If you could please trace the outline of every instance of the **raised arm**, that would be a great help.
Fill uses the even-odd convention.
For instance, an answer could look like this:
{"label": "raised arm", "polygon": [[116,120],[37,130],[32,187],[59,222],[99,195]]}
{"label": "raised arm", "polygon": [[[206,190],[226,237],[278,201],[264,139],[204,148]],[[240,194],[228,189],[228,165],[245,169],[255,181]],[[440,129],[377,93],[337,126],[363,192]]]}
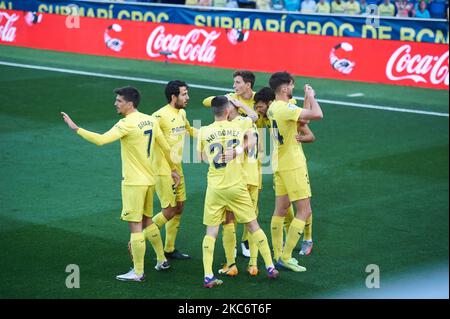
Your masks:
{"label": "raised arm", "polygon": [[258,119],[258,115],[255,110],[254,110],[243,103],[235,99],[230,99],[229,97],[230,102],[235,106],[244,110],[247,115],[252,121],[254,124]]}
{"label": "raised arm", "polygon": [[306,93],[310,86],[307,83],[304,87],[304,93],[305,91],[303,105],[303,109],[311,109],[311,102],[307,94],[308,93]]}
{"label": "raised arm", "polygon": [[123,133],[116,127],[111,128],[110,130],[103,134],[100,134],[93,132],[88,131],[77,126],[67,114],[63,112],[61,112],[64,120],[71,129],[79,135],[88,141],[99,146],[105,145],[106,144],[111,143],[119,139],[123,136]]}
{"label": "raised arm", "polygon": [[211,103],[215,96],[210,96],[206,98],[203,101],[203,105],[206,107],[211,107]]}
{"label": "raised arm", "polygon": [[305,99],[306,97],[311,106],[311,110],[306,108],[301,110],[298,120],[319,120],[323,118],[323,114],[322,110],[315,97],[315,93],[311,86],[307,85],[305,87]]}

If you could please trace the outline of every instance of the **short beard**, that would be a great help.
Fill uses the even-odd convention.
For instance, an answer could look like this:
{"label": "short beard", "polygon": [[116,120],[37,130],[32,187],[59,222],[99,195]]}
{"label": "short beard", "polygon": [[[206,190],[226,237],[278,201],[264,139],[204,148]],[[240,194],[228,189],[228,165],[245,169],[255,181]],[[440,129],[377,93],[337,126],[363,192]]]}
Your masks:
{"label": "short beard", "polygon": [[184,109],[185,107],[183,104],[175,103],[175,108],[178,109]]}

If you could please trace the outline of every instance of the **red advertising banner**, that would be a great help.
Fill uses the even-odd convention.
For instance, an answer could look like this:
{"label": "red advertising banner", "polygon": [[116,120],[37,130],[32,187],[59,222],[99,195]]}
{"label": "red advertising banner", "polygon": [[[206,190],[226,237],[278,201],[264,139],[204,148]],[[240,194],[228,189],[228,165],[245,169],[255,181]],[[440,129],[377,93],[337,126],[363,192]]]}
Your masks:
{"label": "red advertising banner", "polygon": [[255,71],[271,72],[283,70],[302,76],[413,86],[441,89],[449,89],[449,52],[446,44],[421,43],[309,35],[201,27],[186,25],[75,17],[47,14],[34,14],[30,12],[0,10],[0,45],[11,45],[42,49],[127,58],[161,61],[167,59],[172,62],[237,69],[247,69]]}

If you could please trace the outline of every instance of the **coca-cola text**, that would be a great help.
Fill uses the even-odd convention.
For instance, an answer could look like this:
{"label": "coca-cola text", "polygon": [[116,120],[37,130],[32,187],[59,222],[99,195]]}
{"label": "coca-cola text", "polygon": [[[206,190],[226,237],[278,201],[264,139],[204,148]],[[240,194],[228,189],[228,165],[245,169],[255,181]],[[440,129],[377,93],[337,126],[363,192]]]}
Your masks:
{"label": "coca-cola text", "polygon": [[220,36],[220,32],[213,31],[209,32],[202,29],[193,29],[185,35],[179,35],[165,34],[165,26],[158,26],[153,30],[148,39],[146,48],[148,56],[153,57],[159,57],[161,51],[170,52],[169,58],[174,58],[183,61],[210,63],[214,61],[216,54],[216,47],[211,44]]}
{"label": "coca-cola text", "polygon": [[8,13],[4,12],[0,12],[0,42],[14,42],[16,37],[16,27],[13,27],[14,22],[15,22],[19,19],[19,15],[15,14],[9,15]]}
{"label": "coca-cola text", "polygon": [[440,56],[424,55],[417,54],[413,55],[411,52],[411,45],[405,44],[397,49],[390,58],[386,66],[386,75],[390,80],[395,81],[410,79],[417,83],[421,82],[426,83],[430,82],[435,85],[442,83],[448,86],[449,84],[449,64],[448,60],[449,54],[448,50]]}

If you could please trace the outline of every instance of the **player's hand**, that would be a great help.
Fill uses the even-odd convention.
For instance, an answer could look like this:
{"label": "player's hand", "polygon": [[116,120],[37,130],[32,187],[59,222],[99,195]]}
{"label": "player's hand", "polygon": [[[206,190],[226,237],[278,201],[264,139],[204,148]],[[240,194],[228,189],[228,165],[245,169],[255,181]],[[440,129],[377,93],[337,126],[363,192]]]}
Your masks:
{"label": "player's hand", "polygon": [[226,149],[222,155],[221,160],[222,162],[227,163],[231,161],[236,157],[236,153],[233,147],[230,147]]}
{"label": "player's hand", "polygon": [[241,146],[237,146],[235,147],[230,147],[225,150],[221,157],[222,162],[227,163],[231,161],[237,157],[244,152],[244,150]]}
{"label": "player's hand", "polygon": [[308,84],[307,84],[304,86],[305,98],[314,98],[315,96],[315,92],[312,87]]}
{"label": "player's hand", "polygon": [[236,107],[238,108],[242,108],[243,104],[239,101],[236,99],[229,98],[230,103]]}
{"label": "player's hand", "polygon": [[301,127],[301,125],[309,124],[310,122],[310,120],[306,120],[301,119],[297,122],[299,122]]}
{"label": "player's hand", "polygon": [[228,147],[222,155],[222,157],[221,159],[223,163],[227,163],[230,162],[236,158],[239,154],[243,152],[242,149],[243,148],[238,146],[236,147]]}
{"label": "player's hand", "polygon": [[176,170],[172,170],[171,175],[172,178],[174,182],[174,187],[178,187],[180,183],[181,178],[177,171]]}
{"label": "player's hand", "polygon": [[61,111],[61,115],[62,115],[64,120],[67,124],[72,130],[77,131],[79,128],[78,127],[71,119],[66,113],[62,112]]}
{"label": "player's hand", "polygon": [[302,138],[300,134],[297,134],[295,137],[297,142],[302,142]]}

